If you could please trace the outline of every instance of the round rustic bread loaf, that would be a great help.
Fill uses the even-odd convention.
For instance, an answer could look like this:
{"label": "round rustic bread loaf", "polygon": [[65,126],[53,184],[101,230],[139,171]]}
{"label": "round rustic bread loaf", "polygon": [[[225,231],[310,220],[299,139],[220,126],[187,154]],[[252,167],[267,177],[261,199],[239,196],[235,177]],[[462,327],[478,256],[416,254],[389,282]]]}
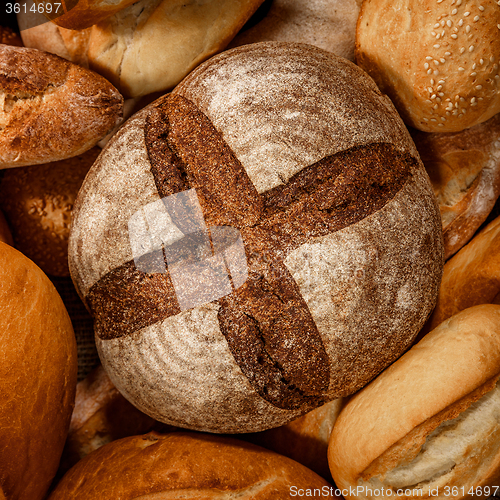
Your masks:
{"label": "round rustic bread loaf", "polygon": [[434,305],[443,266],[442,230],[436,200],[411,138],[388,98],[382,95],[368,76],[351,62],[309,45],[270,42],[243,46],[220,54],[198,68],[170,94],[152,103],[126,122],[108,144],[87,175],[76,202],[69,246],[70,271],[79,293],[94,316],[97,345],[104,367],[121,393],[144,412],[171,425],[217,432],[252,432],[283,424],[330,400],[355,392],[408,348]]}
{"label": "round rustic bread loaf", "polygon": [[456,132],[485,121],[500,111],[499,73],[500,53],[500,7],[496,1],[474,2],[467,0],[364,0],[358,19],[355,54],[356,62],[374,78],[381,90],[390,96],[402,117],[408,125],[427,132]]}
{"label": "round rustic bread loaf", "polygon": [[303,490],[316,488],[328,493],[333,489],[325,480],[299,463],[268,450],[237,440],[218,436],[180,432],[165,434],[153,432],[145,435],[124,438],[109,444],[90,454],[75,465],[64,477],[50,496],[48,500],[112,500],[120,498],[147,498],[170,499],[182,498],[211,499],[281,499],[289,496],[292,488]]}
{"label": "round rustic bread loaf", "polygon": [[449,258],[467,243],[481,225],[487,218],[500,194],[500,113],[487,121],[460,132],[438,133],[427,133],[411,129],[410,131],[433,186],[440,208],[442,220],[445,251],[445,259]]}
{"label": "round rustic bread loaf", "polygon": [[381,500],[390,497],[410,499],[427,498],[445,499],[452,497],[456,499],[493,496],[500,481],[500,334],[500,305],[480,305],[462,311],[441,324],[350,400],[341,412],[334,426],[329,445],[329,463],[335,483],[346,498]]}
{"label": "round rustic bread loaf", "polygon": [[55,276],[69,276],[67,249],[73,204],[79,189],[88,170],[101,151],[99,147],[94,147],[82,154],[65,160],[39,165],[10,169],[5,172],[0,182],[0,206],[7,218],[13,234],[16,248],[37,264],[45,273]]}
{"label": "round rustic bread loaf", "polygon": [[57,56],[37,50],[0,44],[0,98],[2,105],[0,112],[0,169],[46,163],[63,159],[83,153],[92,147],[110,131],[121,117],[123,102],[123,98],[111,84],[101,76]]}
{"label": "round rustic bread loaf", "polygon": [[0,378],[0,490],[7,499],[26,500],[40,500],[44,498],[57,469],[67,434],[75,395],[77,370],[76,345],[71,323],[63,303],[51,282],[37,266],[17,250],[7,244],[0,242]]}

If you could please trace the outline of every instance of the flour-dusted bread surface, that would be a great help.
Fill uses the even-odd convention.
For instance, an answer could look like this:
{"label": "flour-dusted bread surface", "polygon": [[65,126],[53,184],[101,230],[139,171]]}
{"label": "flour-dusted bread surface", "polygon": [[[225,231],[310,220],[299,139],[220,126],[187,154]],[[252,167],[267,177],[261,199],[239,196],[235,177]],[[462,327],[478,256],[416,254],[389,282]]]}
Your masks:
{"label": "flour-dusted bread surface", "polygon": [[13,247],[0,242],[0,337],[2,348],[0,352],[0,459],[0,489],[7,499],[30,500],[43,500],[57,469],[67,434],[75,395],[77,370],[76,345],[71,322],[62,301],[51,282],[37,266]]}
{"label": "flour-dusted bread surface", "polygon": [[[104,367],[121,393],[148,415],[173,425],[216,432],[251,432],[279,426],[332,399],[355,392],[409,347],[433,306],[442,270],[442,235],[438,210],[431,186],[408,133],[390,102],[358,67],[340,57],[308,45],[271,42],[240,47],[218,55],[192,72],[171,94],[156,101],[130,119],[110,141],[85,180],[76,203],[69,248],[71,273],[80,294],[95,317],[97,344]],[[192,256],[200,274],[179,285],[178,277],[187,261],[173,260],[166,271],[162,256],[154,273],[141,268],[142,259],[154,258],[154,246],[141,250],[149,238],[145,232],[137,242],[130,222],[146,212],[165,244],[165,259],[188,251],[190,233],[179,212],[168,213],[168,202],[179,198],[195,192],[204,221],[214,235],[221,226],[235,228],[245,254],[231,271],[233,284],[221,294],[220,276],[205,260]],[[233,263],[237,245],[228,240],[224,255]],[[184,307],[182,297],[207,298]],[[216,262],[220,253],[206,259]]]}
{"label": "flour-dusted bread surface", "polygon": [[238,34],[229,46],[234,47],[246,44],[264,41],[276,41],[302,43],[308,43],[354,61],[354,52],[356,25],[362,0],[273,0],[268,13],[258,24]]}
{"label": "flour-dusted bread surface", "polygon": [[[500,479],[500,434],[498,420],[500,405],[500,390],[497,383],[500,373],[500,305],[481,305],[463,311],[441,324],[351,399],[341,412],[334,427],[329,446],[329,462],[334,480],[339,488],[360,487],[358,495],[346,495],[350,498],[386,498],[380,492],[383,487],[395,493],[398,489],[409,490],[402,498],[446,498],[446,486],[459,488],[458,499],[465,496],[470,487],[493,485]],[[437,496],[429,493],[436,488],[440,491]],[[379,493],[368,493],[377,487]]]}
{"label": "flour-dusted bread surface", "polygon": [[481,304],[500,304],[500,256],[498,250],[500,243],[500,218],[496,218],[480,232],[463,248],[445,264],[436,307],[431,316],[427,328],[431,329],[437,327],[440,323],[461,311],[470,307]]}
{"label": "flour-dusted bread surface", "polygon": [[445,249],[445,259],[449,258],[467,243],[485,220],[493,208],[500,193],[500,113],[487,121],[460,132],[438,133],[426,133],[411,129],[411,133],[425,167],[430,177],[441,211]]}
{"label": "flour-dusted bread surface", "polygon": [[330,485],[316,474],[300,464],[273,452],[241,441],[211,435],[184,433],[159,434],[153,433],[121,439],[103,447],[85,458],[69,471],[51,495],[49,500],[109,500],[117,498],[155,498],[164,500],[180,498],[228,500],[232,498],[278,500],[288,496],[294,485],[297,489],[314,488],[330,491]]}
{"label": "flour-dusted bread surface", "polygon": [[500,7],[496,1],[456,0],[366,0],[362,6],[357,26],[356,49],[356,62],[374,78],[381,90],[389,95],[407,124],[418,129],[429,132],[448,132],[459,131],[485,121],[500,111],[499,73],[500,53]]}
{"label": "flour-dusted bread surface", "polygon": [[113,128],[121,116],[123,103],[123,98],[113,86],[102,77],[94,73],[54,55],[33,49],[0,45],[0,100],[2,107],[0,114],[0,169],[5,168],[45,163],[60,160],[83,153],[92,147]]}

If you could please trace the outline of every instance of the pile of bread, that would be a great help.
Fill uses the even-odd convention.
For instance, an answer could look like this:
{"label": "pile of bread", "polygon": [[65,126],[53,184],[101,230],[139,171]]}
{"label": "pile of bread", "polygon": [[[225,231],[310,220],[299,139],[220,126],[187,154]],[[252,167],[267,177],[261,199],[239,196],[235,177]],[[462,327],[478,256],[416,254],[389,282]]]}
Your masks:
{"label": "pile of bread", "polygon": [[[11,27],[0,27],[0,421],[0,500],[232,498],[277,499],[294,497],[401,498],[500,496],[500,255],[500,209],[500,2],[471,0],[187,0],[79,0],[60,4],[33,0],[22,6]],[[90,365],[83,350],[85,327],[93,334]],[[75,300],[88,311],[88,319],[69,305]],[[58,295],[66,286],[73,296]]]}

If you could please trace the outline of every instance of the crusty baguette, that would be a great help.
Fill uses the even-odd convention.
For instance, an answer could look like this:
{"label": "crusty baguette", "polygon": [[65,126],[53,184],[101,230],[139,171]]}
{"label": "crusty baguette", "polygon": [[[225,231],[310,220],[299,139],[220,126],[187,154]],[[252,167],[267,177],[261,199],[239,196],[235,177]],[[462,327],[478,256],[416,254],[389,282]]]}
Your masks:
{"label": "crusty baguette", "polygon": [[44,163],[63,159],[83,153],[93,146],[112,129],[121,117],[123,104],[123,98],[113,86],[101,76],[57,56],[33,49],[4,45],[0,45],[0,118],[0,169]]}

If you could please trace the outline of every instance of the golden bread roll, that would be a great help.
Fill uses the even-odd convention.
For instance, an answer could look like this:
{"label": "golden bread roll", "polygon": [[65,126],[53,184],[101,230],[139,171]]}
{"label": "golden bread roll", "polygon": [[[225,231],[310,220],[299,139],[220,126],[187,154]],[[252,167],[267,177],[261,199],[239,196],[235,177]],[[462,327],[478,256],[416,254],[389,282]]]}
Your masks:
{"label": "golden bread roll", "polygon": [[494,491],[484,487],[498,485],[500,477],[500,389],[498,382],[500,375],[500,305],[479,305],[461,312],[441,324],[351,399],[340,413],[330,439],[328,454],[333,479],[346,498],[371,499],[393,497],[407,499],[417,498],[458,499],[467,497],[470,488],[478,488],[476,496],[490,496]]}
{"label": "golden bread roll", "polygon": [[389,96],[408,125],[427,132],[450,132],[459,131],[485,121],[500,111],[499,73],[500,53],[500,7],[495,0],[480,2],[465,0],[365,0],[358,19],[355,55],[357,63],[373,77],[381,90]]}
{"label": "golden bread roll", "polygon": [[171,89],[199,64],[214,54],[224,49],[264,0],[208,0],[202,2],[195,0],[140,0],[98,24],[81,31],[69,30],[44,24],[21,32],[25,45],[49,51],[84,65],[106,77],[127,97],[136,97]]}
{"label": "golden bread roll", "polygon": [[0,109],[0,169],[46,163],[63,159],[83,153],[93,146],[112,129],[122,114],[123,98],[109,82],[99,75],[67,61],[55,55],[28,48],[0,45],[0,101],[3,105]]}
{"label": "golden bread roll", "polygon": [[228,47],[234,47],[250,43],[265,41],[275,41],[307,43],[332,52],[350,60],[354,60],[354,50],[356,26],[361,0],[274,0],[267,15],[256,25],[238,34]]}
{"label": "golden bread roll", "polygon": [[438,133],[427,133],[411,129],[411,133],[430,179],[439,204],[442,219],[445,250],[445,259],[447,259],[469,241],[479,227],[486,219],[500,194],[500,113],[487,121],[460,132]]}
{"label": "golden bread roll", "polygon": [[465,309],[479,304],[500,303],[500,218],[499,216],[480,232],[463,248],[445,264],[436,307],[430,318],[426,329],[432,329],[448,318]]}
{"label": "golden bread roll", "polygon": [[114,500],[120,498],[176,499],[187,498],[200,500],[237,498],[243,500],[280,499],[289,497],[291,488],[304,489],[316,488],[329,492],[331,487],[324,479],[300,464],[273,452],[238,440],[210,435],[179,432],[164,435],[153,432],[145,435],[124,438],[104,446],[78,462],[64,477],[50,496],[48,500]]}
{"label": "golden bread roll", "polygon": [[0,337],[1,343],[0,358],[0,487],[7,500],[42,500],[57,470],[67,433],[74,402],[77,371],[76,346],[72,326],[64,305],[51,282],[37,266],[13,247],[0,242]]}
{"label": "golden bread roll", "polygon": [[251,435],[243,436],[254,443],[288,457],[304,465],[329,481],[331,477],[327,459],[327,451],[329,439],[335,422],[343,404],[343,399],[339,398],[324,405],[283,426]]}
{"label": "golden bread roll", "polygon": [[43,7],[43,11],[45,16],[59,26],[69,29],[78,30],[87,28],[97,23],[118,12],[129,5],[130,5],[138,0],[67,0],[58,8],[56,8],[57,3],[53,2],[49,12],[47,8],[48,2],[36,0],[35,4],[41,8]]}
{"label": "golden bread roll", "polygon": [[4,211],[11,228],[16,247],[39,266],[45,273],[55,276],[69,276],[68,259],[68,241],[74,201],[85,176],[100,152],[100,148],[95,147],[82,154],[65,160],[40,165],[10,169],[5,172],[0,183],[0,208]]}

